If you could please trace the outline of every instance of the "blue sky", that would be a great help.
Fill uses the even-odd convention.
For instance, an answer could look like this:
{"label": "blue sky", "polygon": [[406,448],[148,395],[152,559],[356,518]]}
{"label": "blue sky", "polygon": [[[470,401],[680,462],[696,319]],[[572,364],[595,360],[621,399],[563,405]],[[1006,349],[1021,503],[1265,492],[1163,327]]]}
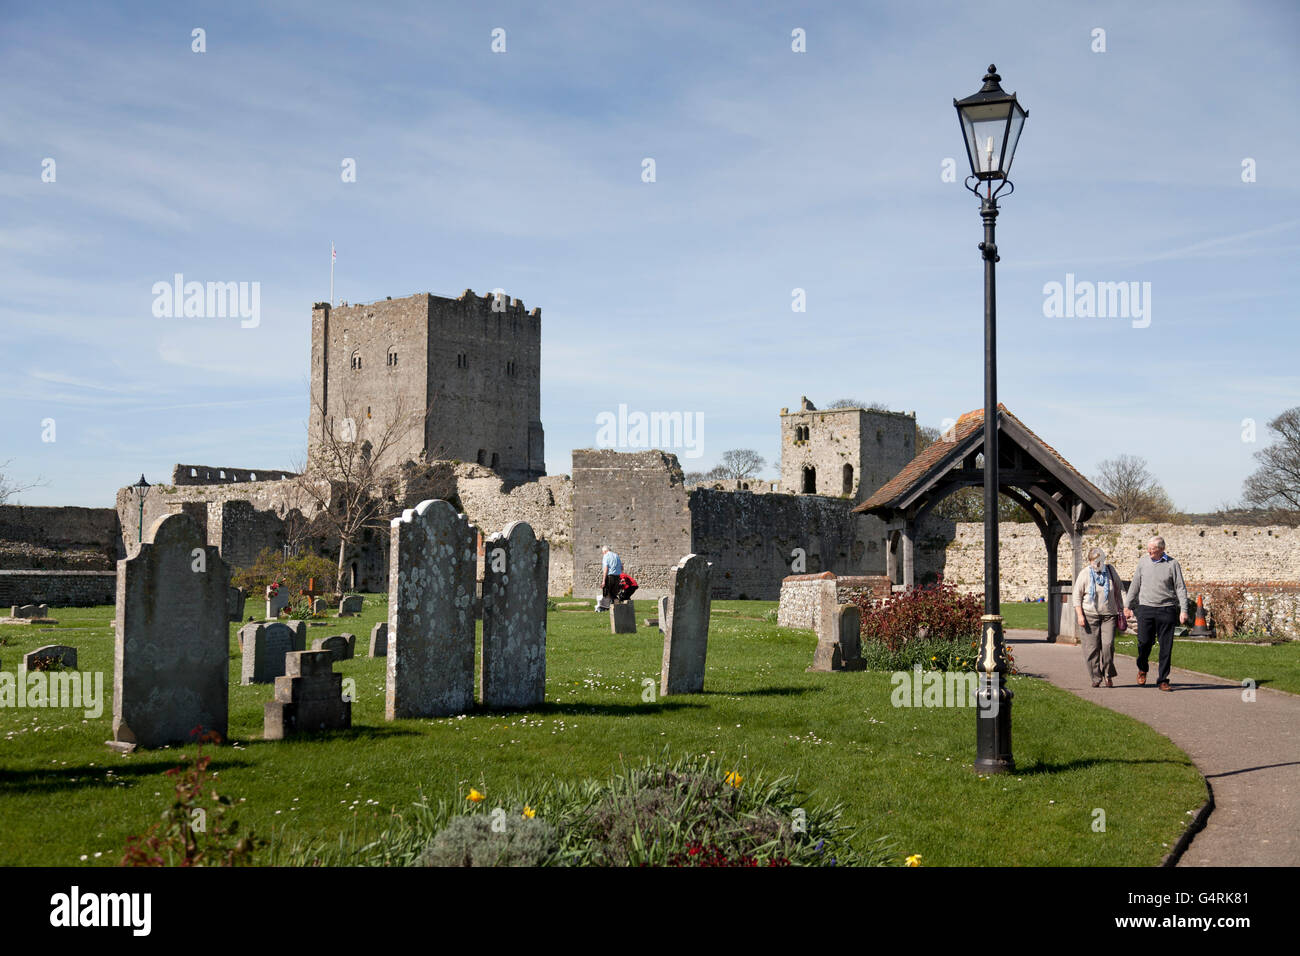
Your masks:
{"label": "blue sky", "polygon": [[[543,312],[542,408],[549,473],[568,473],[571,449],[595,445],[597,414],[618,408],[704,414],[704,468],[730,447],[755,447],[777,471],[779,408],[846,397],[884,402],[933,426],[982,404],[982,279],[977,201],[940,173],[947,157],[965,164],[952,98],[975,92],[990,61],[1030,112],[999,221],[999,398],[1086,474],[1117,453],[1143,455],[1181,508],[1205,511],[1238,496],[1273,415],[1300,402],[1297,253],[1300,249],[1300,9],[1294,3],[660,4],[350,4],[314,1],[269,4],[7,5],[0,14],[0,306],[5,362],[0,460],[18,482],[46,479],[23,503],[102,506],[140,473],[165,482],[174,463],[288,468],[305,449],[310,305],[329,296],[329,242],[337,244],[336,298],[352,301],[501,288]],[[244,329],[236,318],[155,318],[152,287],[179,272],[188,280],[261,283],[260,325]],[[1126,318],[1045,318],[1044,284],[1075,280],[1151,283],[1151,325],[1139,329]],[[656,183],[641,182],[642,158],[655,158]],[[806,54],[790,50],[793,29],[806,30]],[[356,159],[356,183],[341,182],[343,159]],[[792,312],[792,289],[806,290],[807,312]],[[193,28],[206,31],[206,53],[191,52]],[[506,53],[490,50],[495,27],[506,30]],[[1243,419],[1257,422],[1257,442],[1242,441]],[[1105,29],[1106,52],[1092,52],[1094,28]],[[1256,182],[1242,182],[1244,159],[1255,160]],[[42,182],[44,159],[55,160],[55,182]]]}

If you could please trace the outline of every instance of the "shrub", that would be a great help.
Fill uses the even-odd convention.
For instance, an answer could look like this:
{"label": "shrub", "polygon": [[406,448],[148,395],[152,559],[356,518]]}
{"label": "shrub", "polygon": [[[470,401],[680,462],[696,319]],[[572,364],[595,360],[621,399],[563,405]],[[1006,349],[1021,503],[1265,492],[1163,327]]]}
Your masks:
{"label": "shrub", "polygon": [[251,865],[253,854],[265,844],[250,831],[242,837],[238,835],[239,824],[235,821],[225,822],[225,812],[232,802],[229,797],[218,794],[208,770],[212,757],[203,752],[203,745],[220,743],[220,735],[210,731],[198,736],[198,747],[191,766],[181,765],[165,772],[166,776],[175,778],[175,800],[162,816],[162,820],[143,835],[129,837],[120,866],[228,866]]}
{"label": "shrub", "polygon": [[559,846],[555,828],[543,820],[525,816],[519,806],[512,814],[506,814],[503,810],[494,814],[479,813],[455,817],[434,837],[419,858],[418,865],[446,867],[499,866],[545,866],[554,856]]}
{"label": "shrub", "polygon": [[263,549],[250,567],[234,569],[231,583],[256,599],[262,597],[267,586],[280,580],[294,599],[300,591],[307,588],[310,579],[314,578],[318,589],[323,588],[331,591],[337,575],[337,565],[327,558],[308,552],[286,559],[281,552]]}
{"label": "shrub", "polygon": [[1209,614],[1219,636],[1231,638],[1244,628],[1246,616],[1246,599],[1244,587],[1238,585],[1227,584],[1210,586],[1206,590]]}
{"label": "shrub", "polygon": [[864,652],[870,643],[882,644],[888,651],[897,652],[913,641],[920,639],[964,643],[978,638],[983,605],[978,595],[960,595],[955,587],[943,583],[941,578],[935,585],[896,592],[878,603],[865,594],[852,598],[862,611],[862,633]]}

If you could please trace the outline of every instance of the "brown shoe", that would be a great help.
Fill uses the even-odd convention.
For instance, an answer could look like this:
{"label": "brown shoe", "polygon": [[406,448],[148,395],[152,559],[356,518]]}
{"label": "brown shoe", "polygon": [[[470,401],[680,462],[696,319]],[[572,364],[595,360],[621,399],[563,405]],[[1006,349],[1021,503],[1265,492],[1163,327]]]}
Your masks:
{"label": "brown shoe", "polygon": [[1114,687],[1112,678],[1108,677],[1105,680],[1105,686],[1110,687]]}
{"label": "brown shoe", "polygon": [[1172,688],[1170,683],[1168,681],[1159,683],[1159,690],[1168,692],[1172,692]]}
{"label": "brown shoe", "polygon": [[1141,686],[1145,685],[1147,680],[1147,671],[1139,671],[1137,675],[1137,684]]}
{"label": "brown shoe", "polygon": [[1100,686],[1102,680],[1098,679],[1094,679],[1092,682],[1092,687],[1096,688]]}

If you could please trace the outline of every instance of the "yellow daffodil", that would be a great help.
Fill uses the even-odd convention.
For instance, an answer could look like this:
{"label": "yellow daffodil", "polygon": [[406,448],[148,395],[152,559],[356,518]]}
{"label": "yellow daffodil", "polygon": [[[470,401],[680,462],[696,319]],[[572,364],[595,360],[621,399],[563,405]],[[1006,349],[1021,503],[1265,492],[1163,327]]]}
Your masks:
{"label": "yellow daffodil", "polygon": [[739,773],[732,771],[727,774],[724,781],[735,788],[739,788],[743,778]]}
{"label": "yellow daffodil", "polygon": [[922,858],[920,854],[914,854],[906,857],[906,867],[920,867]]}
{"label": "yellow daffodil", "polygon": [[476,789],[472,788],[467,797],[468,800],[475,803],[483,801],[485,799],[485,795]]}
{"label": "yellow daffodil", "polygon": [[522,814],[523,818],[530,819],[535,818],[537,812],[532,808],[528,806],[525,806]]}

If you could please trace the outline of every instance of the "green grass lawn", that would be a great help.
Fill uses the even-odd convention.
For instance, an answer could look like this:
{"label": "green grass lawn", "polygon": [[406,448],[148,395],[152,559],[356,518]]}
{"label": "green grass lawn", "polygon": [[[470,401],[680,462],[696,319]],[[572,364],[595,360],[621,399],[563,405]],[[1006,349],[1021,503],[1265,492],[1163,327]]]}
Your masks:
{"label": "green grass lawn", "polygon": [[[925,865],[1155,865],[1172,845],[1207,792],[1185,754],[1147,726],[1030,678],[1013,678],[1015,775],[981,778],[971,772],[976,717],[969,708],[892,708],[889,673],[809,674],[814,635],[762,621],[773,602],[718,602],[711,629],[705,694],[644,701],[646,682],[657,689],[663,638],[639,622],[655,613],[653,601],[637,601],[638,634],[612,637],[606,616],[576,610],[549,614],[547,703],[527,712],[474,714],[451,719],[383,721],[385,661],[364,658],[371,624],[386,617],[385,595],[368,595],[363,616],[309,629],[309,638],[355,632],[361,657],[335,666],[356,684],[352,731],[280,742],[261,742],[263,702],[272,698],[271,685],[238,686],[239,659],[231,625],[230,745],[218,748],[212,767],[240,825],[290,840],[371,831],[421,797],[462,801],[471,786],[488,796],[527,790],[550,778],[606,777],[616,766],[656,755],[711,754],[743,775],[796,773],[807,803],[842,802],[863,846],[882,835],[893,841],[899,859],[919,852]],[[104,714],[87,720],[80,711],[0,709],[0,865],[109,865],[119,861],[127,836],[144,832],[171,802],[171,785],[163,774],[194,747],[119,755],[102,745],[111,736],[112,608],[57,609],[57,628],[4,627],[0,666],[12,672],[21,653],[46,643],[71,643],[80,650],[80,669],[105,673]],[[1105,811],[1105,833],[1092,830],[1097,807]]]}
{"label": "green grass lawn", "polygon": [[[1260,645],[1229,643],[1208,643],[1204,641],[1176,639],[1172,655],[1173,665],[1234,680],[1251,679],[1261,686],[1300,694],[1300,641],[1274,645]],[[1047,629],[1047,604],[1005,602],[1001,607],[1005,628]],[[1128,635],[1119,637],[1116,646],[1118,652],[1132,657],[1136,656],[1136,638],[1130,630]]]}
{"label": "green grass lawn", "polygon": [[[1272,645],[1221,643],[1175,639],[1171,657],[1172,665],[1237,681],[1248,678],[1253,679],[1258,686],[1300,694],[1300,642]],[[1136,636],[1122,636],[1116,642],[1116,652],[1136,657]],[[1153,647],[1149,664],[1153,682],[1158,665],[1158,647]]]}

